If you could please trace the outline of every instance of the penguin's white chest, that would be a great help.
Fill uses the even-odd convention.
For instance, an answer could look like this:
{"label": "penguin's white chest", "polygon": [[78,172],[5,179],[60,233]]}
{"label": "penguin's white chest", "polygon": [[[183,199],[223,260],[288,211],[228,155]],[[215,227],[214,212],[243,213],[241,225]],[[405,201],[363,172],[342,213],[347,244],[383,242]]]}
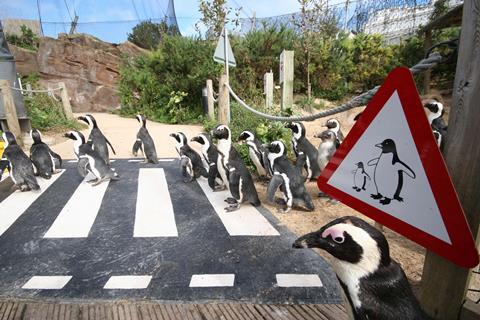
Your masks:
{"label": "penguin's white chest", "polygon": [[397,188],[398,184],[398,169],[394,166],[392,162],[393,158],[393,153],[389,153],[387,154],[381,154],[375,169],[375,183],[377,187],[379,193],[388,198],[393,198]]}
{"label": "penguin's white chest", "polygon": [[325,141],[327,142],[322,142],[319,147],[318,161],[320,169],[321,170],[323,170],[326,166],[330,159],[331,155],[331,151],[333,147],[333,142],[331,141]]}
{"label": "penguin's white chest", "polygon": [[357,187],[361,188],[363,184],[363,175],[359,169],[356,169],[354,175],[354,185]]}
{"label": "penguin's white chest", "polygon": [[219,153],[218,159],[217,162],[217,168],[219,172],[222,179],[227,187],[228,188],[229,188],[229,184],[228,182],[226,170],[229,159],[230,149],[231,145],[224,141],[219,141],[218,145],[217,145]]}

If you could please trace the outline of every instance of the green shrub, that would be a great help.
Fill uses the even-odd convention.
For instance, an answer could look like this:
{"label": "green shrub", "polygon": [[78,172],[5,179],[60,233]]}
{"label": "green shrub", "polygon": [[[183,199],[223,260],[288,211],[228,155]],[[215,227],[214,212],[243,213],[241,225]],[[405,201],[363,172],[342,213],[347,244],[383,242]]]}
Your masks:
{"label": "green shrub", "polygon": [[6,37],[7,42],[20,47],[31,50],[36,51],[38,48],[38,37],[34,34],[32,30],[25,25],[23,25],[19,28],[21,28],[21,33],[23,33],[19,36],[14,34],[7,34]]}

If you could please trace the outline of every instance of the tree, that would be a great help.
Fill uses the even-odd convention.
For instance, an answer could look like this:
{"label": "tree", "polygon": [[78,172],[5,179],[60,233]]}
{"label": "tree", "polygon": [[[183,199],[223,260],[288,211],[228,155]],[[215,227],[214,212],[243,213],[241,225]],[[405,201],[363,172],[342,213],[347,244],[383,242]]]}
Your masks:
{"label": "tree", "polygon": [[[239,16],[241,7],[234,9],[228,6],[225,0],[200,0],[199,5],[199,11],[202,16],[200,19],[200,21],[196,23],[196,28],[199,32],[199,22],[204,24],[207,28],[206,35],[207,39],[214,39],[219,37],[223,28],[226,23],[232,22],[236,28],[239,24]],[[233,13],[234,17],[232,18],[228,17]]]}
{"label": "tree", "polygon": [[156,48],[163,40],[166,34],[172,35],[177,33],[175,29],[168,27],[164,20],[159,23],[155,23],[150,20],[145,20],[136,25],[128,35],[128,40],[140,47],[151,50]]}

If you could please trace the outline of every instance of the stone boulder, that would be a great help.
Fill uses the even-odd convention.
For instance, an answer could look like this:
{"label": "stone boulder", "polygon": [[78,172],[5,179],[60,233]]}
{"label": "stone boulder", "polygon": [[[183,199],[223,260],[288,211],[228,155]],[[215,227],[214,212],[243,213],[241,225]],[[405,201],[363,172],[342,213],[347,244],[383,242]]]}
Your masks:
{"label": "stone boulder", "polygon": [[[118,94],[118,85],[120,69],[123,59],[135,57],[146,51],[131,43],[113,44],[105,42],[87,34],[72,35],[60,34],[58,39],[46,37],[40,38],[39,47],[36,57],[38,71],[43,86],[53,88],[58,86],[58,82],[65,82],[74,112],[103,111],[119,107],[120,101]],[[12,52],[16,58],[18,70],[23,70],[23,62]],[[35,69],[25,66],[25,70],[33,70]]]}

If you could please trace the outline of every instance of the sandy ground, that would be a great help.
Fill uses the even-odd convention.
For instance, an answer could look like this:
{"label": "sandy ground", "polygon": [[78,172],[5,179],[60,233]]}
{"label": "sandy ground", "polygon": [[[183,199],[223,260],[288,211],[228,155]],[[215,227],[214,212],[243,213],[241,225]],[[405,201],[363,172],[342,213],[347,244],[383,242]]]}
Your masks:
{"label": "sandy ground", "polygon": [[[266,203],[266,185],[258,181],[257,188],[262,202],[282,223],[299,236],[318,229],[335,218],[347,215],[352,215],[360,217],[373,224],[373,221],[341,203],[331,204],[324,198],[317,198],[318,189],[315,182],[308,182],[307,187],[314,200],[316,208],[314,212],[308,212],[293,210],[286,214],[278,213],[275,207]],[[100,128],[113,145],[117,153],[111,158],[121,158],[132,157],[131,150],[139,127],[136,119],[124,118],[111,114],[93,113]],[[424,248],[384,227],[384,232],[390,245],[391,256],[402,265],[416,293],[418,293],[422,272],[425,252]],[[202,131],[202,126],[186,125],[169,125],[152,122],[148,122],[147,127],[156,144],[157,152],[159,157],[177,157],[174,139],[168,136],[171,132],[181,131],[185,133],[189,139],[194,135]],[[64,158],[73,158],[73,150],[72,141],[64,138],[59,133],[48,136],[53,142],[52,148]],[[346,135],[354,123],[353,118],[363,109],[357,108],[336,116],[342,125],[342,131]],[[323,125],[327,119],[321,119],[316,121],[305,123],[309,140],[318,146],[319,140],[312,137],[316,132],[325,130]],[[480,288],[480,276],[474,275],[474,281]],[[324,252],[317,252],[328,260],[330,256]],[[191,146],[199,150],[198,144],[192,142]],[[478,294],[468,294],[471,298],[476,299]],[[88,128],[82,131],[87,136]]]}

